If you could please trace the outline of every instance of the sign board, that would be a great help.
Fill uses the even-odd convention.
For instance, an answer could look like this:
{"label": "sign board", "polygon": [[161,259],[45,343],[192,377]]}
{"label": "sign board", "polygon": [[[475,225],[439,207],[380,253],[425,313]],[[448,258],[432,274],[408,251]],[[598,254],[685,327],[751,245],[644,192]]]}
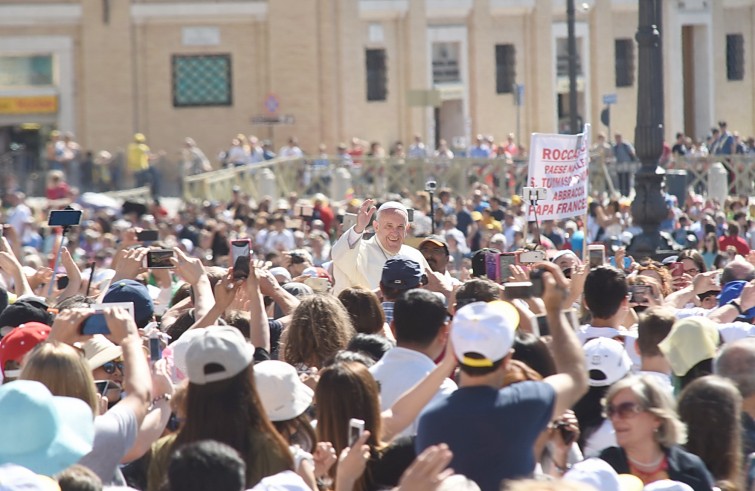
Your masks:
{"label": "sign board", "polygon": [[607,105],[616,104],[617,102],[617,95],[616,93],[612,93],[610,94],[604,94],[602,98],[603,104]]}
{"label": "sign board", "polygon": [[58,97],[55,95],[40,95],[37,96],[0,97],[0,114],[45,114],[56,113],[58,110]]}
{"label": "sign board", "polygon": [[437,90],[409,90],[407,94],[407,102],[410,107],[440,107],[442,103],[441,91]]}
{"label": "sign board", "polygon": [[515,102],[515,106],[522,106],[524,102],[524,85],[522,84],[515,84],[514,91]]}
{"label": "sign board", "polygon": [[557,220],[584,215],[587,211],[590,131],[590,124],[585,124],[583,133],[577,135],[547,134],[533,133],[531,138],[529,168],[527,186],[547,189],[546,199],[537,203],[534,211],[532,206],[529,211],[530,221],[535,219],[535,212],[538,220]]}
{"label": "sign board", "polygon": [[270,115],[258,115],[251,118],[251,123],[255,125],[290,125],[294,124],[295,120],[294,116],[292,115],[268,116]]}
{"label": "sign board", "polygon": [[267,95],[264,102],[264,106],[267,112],[271,114],[275,114],[280,106],[280,102],[277,96],[271,93]]}

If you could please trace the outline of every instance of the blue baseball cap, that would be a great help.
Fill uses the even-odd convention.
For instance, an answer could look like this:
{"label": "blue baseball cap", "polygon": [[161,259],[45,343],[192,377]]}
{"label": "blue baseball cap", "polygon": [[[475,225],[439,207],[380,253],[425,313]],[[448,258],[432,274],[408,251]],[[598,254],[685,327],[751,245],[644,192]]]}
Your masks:
{"label": "blue baseball cap", "polygon": [[381,278],[381,282],[384,286],[404,290],[420,287],[423,272],[419,263],[410,259],[401,257],[389,258],[384,265]]}
{"label": "blue baseball cap", "polygon": [[154,305],[148,289],[145,285],[134,280],[126,279],[111,284],[106,294],[103,298],[103,303],[129,302],[133,302],[134,306],[134,316],[137,327],[142,328],[151,320],[154,313]]}
{"label": "blue baseball cap", "polygon": [[[725,284],[721,292],[718,297],[718,303],[719,307],[727,304],[733,300],[739,298],[744,287],[749,282],[739,280],[741,281],[733,281]],[[753,307],[744,312],[740,317],[751,319],[755,318],[755,307]]]}

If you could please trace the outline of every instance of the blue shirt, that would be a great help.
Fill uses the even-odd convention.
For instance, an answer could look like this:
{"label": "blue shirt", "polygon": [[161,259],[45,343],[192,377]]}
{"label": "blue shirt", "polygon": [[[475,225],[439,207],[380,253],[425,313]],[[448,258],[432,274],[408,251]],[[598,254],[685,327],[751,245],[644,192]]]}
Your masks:
{"label": "blue shirt", "polygon": [[391,302],[385,301],[381,303],[385,316],[386,323],[390,324],[392,322],[393,318],[394,302]]}
{"label": "blue shirt", "polygon": [[535,441],[551,420],[555,401],[555,392],[551,386],[542,382],[521,382],[498,390],[489,386],[462,387],[444,399],[430,404],[420,416],[415,447],[418,454],[431,445],[446,443],[454,455],[449,466],[457,473],[467,476],[478,484],[483,491],[499,491],[501,481],[531,476],[536,465],[533,449]]}

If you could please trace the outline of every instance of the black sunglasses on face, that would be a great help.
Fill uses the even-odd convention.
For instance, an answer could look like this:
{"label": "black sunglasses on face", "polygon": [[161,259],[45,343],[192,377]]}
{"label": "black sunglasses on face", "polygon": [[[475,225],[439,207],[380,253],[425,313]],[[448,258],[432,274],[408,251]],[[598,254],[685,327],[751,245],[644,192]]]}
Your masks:
{"label": "black sunglasses on face", "polygon": [[632,418],[644,411],[646,409],[639,404],[632,402],[625,402],[616,406],[612,405],[608,405],[605,409],[605,415],[607,419],[612,419],[615,415],[620,419],[625,419]]}
{"label": "black sunglasses on face", "polygon": [[124,371],[124,366],[123,362],[109,361],[102,365],[102,367],[107,374],[112,375],[117,368],[122,374]]}

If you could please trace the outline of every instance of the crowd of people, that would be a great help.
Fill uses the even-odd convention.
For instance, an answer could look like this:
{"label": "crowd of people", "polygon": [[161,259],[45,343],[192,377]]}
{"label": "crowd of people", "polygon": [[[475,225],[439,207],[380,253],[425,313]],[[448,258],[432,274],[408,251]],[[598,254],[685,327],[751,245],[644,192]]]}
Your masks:
{"label": "crowd of people", "polygon": [[[174,214],[159,203],[126,203],[119,210],[82,201],[64,181],[49,182],[47,208],[34,208],[21,192],[8,194],[0,242],[0,415],[0,485],[41,489],[234,490],[256,489],[411,490],[572,490],[749,489],[754,475],[749,456],[755,451],[755,330],[755,208],[745,195],[717,203],[690,190],[683,203],[669,194],[662,232],[673,247],[663,260],[631,254],[631,239],[638,231],[628,201],[592,198],[587,219],[529,222],[526,203],[516,196],[505,200],[484,184],[477,184],[467,197],[446,189],[336,202],[325,196],[252,199],[236,187],[228,202],[187,203]],[[46,226],[49,209],[83,213],[70,227]],[[187,152],[201,169],[206,162],[187,140]],[[584,256],[588,243],[601,254]]]}

